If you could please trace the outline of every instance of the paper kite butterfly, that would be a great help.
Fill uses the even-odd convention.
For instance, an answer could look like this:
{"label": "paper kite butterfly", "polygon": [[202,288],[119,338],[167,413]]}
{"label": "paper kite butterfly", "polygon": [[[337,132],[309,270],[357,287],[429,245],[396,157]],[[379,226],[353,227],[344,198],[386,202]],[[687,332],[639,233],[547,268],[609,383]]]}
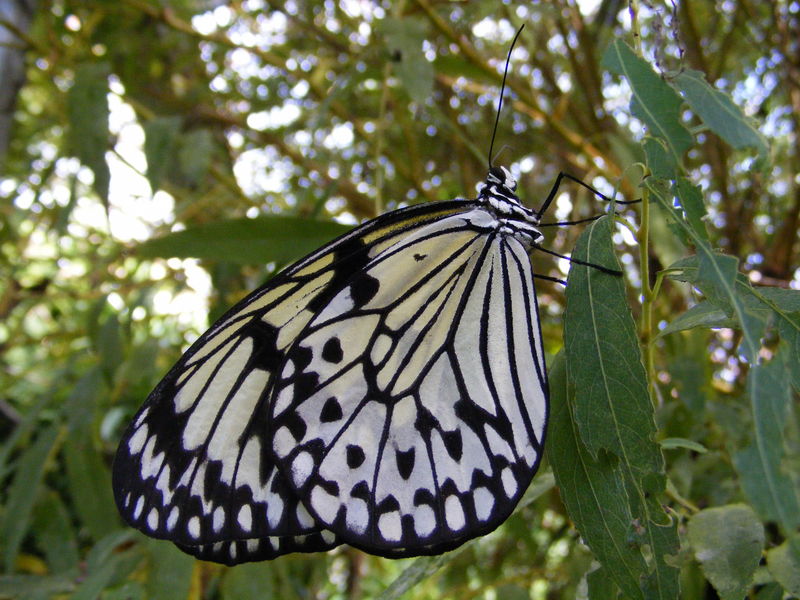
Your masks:
{"label": "paper kite butterfly", "polygon": [[371,220],[291,266],[235,306],[197,340],[151,394],[123,436],[114,464],[113,481],[117,505],[128,523],[153,537],[168,539],[196,557],[230,564],[273,558],[285,553],[327,550],[344,542],[374,554],[395,557],[441,553],[496,528],[508,517],[532,479],[542,456],[547,416],[547,380],[529,252],[540,238],[538,214],[520,205],[512,176],[503,168],[492,168],[477,199],[431,203],[399,209]]}
{"label": "paper kite butterfly", "polygon": [[231,309],[191,346],[148,398],[124,434],[113,466],[113,487],[119,511],[132,526],[153,537],[170,540],[193,556],[228,564],[269,559],[291,552],[325,551],[345,542],[375,555],[398,557],[439,554],[498,527],[511,513],[528,486],[542,458],[548,414],[548,384],[529,252],[540,248],[540,217],[553,198],[558,182],[538,213],[522,206],[515,193],[516,183],[507,169],[492,166],[476,200],[457,199],[402,208],[370,220],[284,270]]}

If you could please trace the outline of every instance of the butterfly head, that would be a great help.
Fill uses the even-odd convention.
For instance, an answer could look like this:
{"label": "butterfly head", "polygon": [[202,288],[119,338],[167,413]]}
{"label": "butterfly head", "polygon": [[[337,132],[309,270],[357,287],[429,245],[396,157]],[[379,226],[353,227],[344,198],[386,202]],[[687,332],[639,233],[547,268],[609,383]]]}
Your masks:
{"label": "butterfly head", "polygon": [[503,187],[511,193],[515,192],[517,186],[517,182],[512,175],[506,168],[501,166],[502,167],[491,167],[487,176],[486,183],[487,186],[495,185],[499,185]]}
{"label": "butterfly head", "polygon": [[542,236],[536,227],[539,223],[539,217],[535,212],[523,206],[515,193],[517,186],[516,181],[510,172],[504,167],[490,167],[486,180],[479,193],[479,199],[498,217],[504,231],[516,236],[530,244],[537,242]]}

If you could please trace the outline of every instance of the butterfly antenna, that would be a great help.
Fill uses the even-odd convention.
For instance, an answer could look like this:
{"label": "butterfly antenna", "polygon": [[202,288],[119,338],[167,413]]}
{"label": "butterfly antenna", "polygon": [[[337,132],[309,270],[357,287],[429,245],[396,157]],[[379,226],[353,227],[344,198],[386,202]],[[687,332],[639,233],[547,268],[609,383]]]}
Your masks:
{"label": "butterfly antenna", "polygon": [[500,95],[496,118],[492,135],[488,157],[489,169],[492,169],[492,158],[493,146],[499,122],[500,115],[503,103],[503,98],[507,75],[509,69],[510,57],[516,42],[525,25],[523,23],[517,31],[511,43],[507,56],[502,83],[501,86]]}

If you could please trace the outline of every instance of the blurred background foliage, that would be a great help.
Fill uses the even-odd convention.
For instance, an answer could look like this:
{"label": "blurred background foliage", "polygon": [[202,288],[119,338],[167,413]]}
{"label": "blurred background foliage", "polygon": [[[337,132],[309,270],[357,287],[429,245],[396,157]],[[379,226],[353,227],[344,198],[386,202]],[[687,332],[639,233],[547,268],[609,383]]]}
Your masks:
{"label": "blurred background foliage", "polygon": [[[693,136],[678,171],[703,196],[696,213],[653,204],[643,266],[633,236],[620,229],[615,236],[654,389],[655,416],[669,480],[664,501],[680,536],[681,550],[669,559],[679,569],[683,598],[777,598],[800,595],[800,543],[797,538],[798,428],[794,387],[798,385],[798,225],[800,198],[797,133],[800,116],[800,3],[727,0],[677,3],[561,0],[557,2],[241,0],[5,0],[0,9],[0,346],[0,482],[0,598],[362,598],[406,594],[410,598],[525,598],[616,597],[616,591],[594,575],[598,565],[568,515],[546,467],[522,507],[496,532],[442,558],[390,561],[344,547],[324,555],[293,555],[271,562],[228,568],[192,560],[165,542],[149,540],[121,524],[111,495],[109,468],[121,429],[168,368],[213,318],[277,270],[361,220],[404,204],[473,195],[484,175],[505,55],[516,27],[527,25],[513,56],[507,103],[499,122],[500,159],[517,175],[522,200],[537,208],[562,170],[628,200],[659,191],[641,187],[642,161],[654,172],[654,155],[643,144],[647,120],[630,108],[631,82],[601,58],[614,40],[627,40],[668,81],[693,68],[735,103],[730,119],[754,124],[761,133],[739,145],[695,105],[679,114]],[[706,246],[710,257],[739,258],[737,285],[782,288],[765,314],[703,286],[703,265],[675,262]],[[781,517],[760,505],[742,455],[760,431],[784,490],[795,496]],[[755,352],[773,368],[766,389],[781,398],[759,413],[751,349],[738,350],[750,314],[763,318]],[[538,289],[546,348],[553,355],[561,349],[564,291],[543,281]],[[579,219],[601,210],[591,193],[565,182],[549,220]],[[547,231],[547,248],[569,254],[581,227]],[[568,264],[535,254],[536,271],[563,279]],[[656,273],[678,274],[650,294]],[[676,182],[675,164],[659,176]],[[638,225],[640,209],[625,214]]]}

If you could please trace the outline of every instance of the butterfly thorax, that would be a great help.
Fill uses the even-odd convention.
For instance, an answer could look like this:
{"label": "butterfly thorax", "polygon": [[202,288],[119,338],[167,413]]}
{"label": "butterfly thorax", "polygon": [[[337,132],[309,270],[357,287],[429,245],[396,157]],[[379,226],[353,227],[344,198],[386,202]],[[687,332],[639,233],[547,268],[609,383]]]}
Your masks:
{"label": "butterfly thorax", "polygon": [[480,190],[478,198],[497,218],[500,225],[499,230],[503,233],[512,235],[532,246],[543,236],[537,227],[540,221],[537,213],[523,206],[515,193],[517,182],[505,167],[491,167],[484,184]]}

